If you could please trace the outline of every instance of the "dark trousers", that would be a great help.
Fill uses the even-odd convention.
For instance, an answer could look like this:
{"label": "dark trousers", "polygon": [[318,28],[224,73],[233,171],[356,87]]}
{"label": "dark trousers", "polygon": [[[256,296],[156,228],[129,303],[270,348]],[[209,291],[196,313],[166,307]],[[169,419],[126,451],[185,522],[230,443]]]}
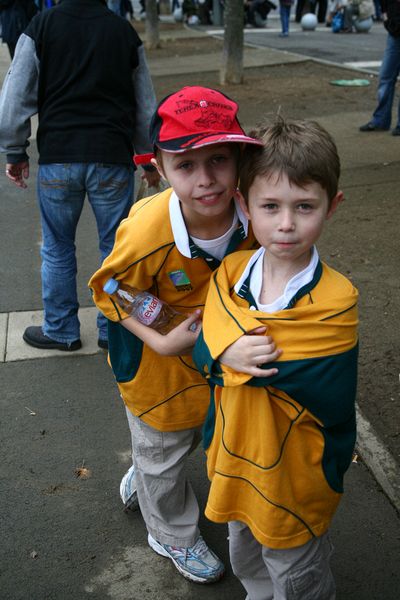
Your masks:
{"label": "dark trousers", "polygon": [[[298,0],[296,5],[295,20],[296,22],[300,22],[303,14],[307,12],[310,12],[314,14],[317,12],[317,18],[319,23],[325,22],[327,10],[327,0]],[[316,11],[317,5],[318,3],[318,10]]]}
{"label": "dark trousers", "polygon": [[15,51],[16,45],[16,43],[12,42],[7,43],[7,44],[9,51],[11,59],[13,59]]}

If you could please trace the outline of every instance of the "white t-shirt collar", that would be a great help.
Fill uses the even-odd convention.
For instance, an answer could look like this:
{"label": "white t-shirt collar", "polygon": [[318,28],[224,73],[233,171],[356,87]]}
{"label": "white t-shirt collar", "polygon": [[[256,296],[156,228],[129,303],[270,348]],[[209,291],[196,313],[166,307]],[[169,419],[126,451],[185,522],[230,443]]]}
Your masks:
{"label": "white t-shirt collar", "polygon": [[288,306],[291,300],[300,289],[312,281],[319,261],[319,255],[315,246],[313,246],[311,258],[307,267],[292,277],[288,282],[282,295],[272,303],[267,305],[262,305],[259,301],[263,279],[263,265],[265,249],[261,248],[251,257],[239,280],[234,287],[236,293],[242,296],[247,292],[244,287],[251,271],[250,284],[250,291],[257,304],[257,309],[266,312],[270,313],[282,310]]}
{"label": "white t-shirt collar", "polygon": [[[176,246],[180,253],[187,258],[191,258],[191,255],[189,243],[189,237],[184,220],[179,199],[176,193],[173,191],[170,198],[169,205],[169,210],[171,226]],[[236,212],[245,232],[246,236],[248,235],[248,221],[241,208],[239,202],[234,198]]]}

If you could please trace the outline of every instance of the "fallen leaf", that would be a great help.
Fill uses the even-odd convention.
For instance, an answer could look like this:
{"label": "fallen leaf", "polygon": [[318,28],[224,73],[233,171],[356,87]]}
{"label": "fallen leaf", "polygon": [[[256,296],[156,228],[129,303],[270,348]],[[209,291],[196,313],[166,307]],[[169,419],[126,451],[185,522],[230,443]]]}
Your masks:
{"label": "fallen leaf", "polygon": [[91,470],[87,468],[82,466],[83,467],[76,468],[74,471],[76,477],[79,478],[83,479],[87,479],[91,477]]}

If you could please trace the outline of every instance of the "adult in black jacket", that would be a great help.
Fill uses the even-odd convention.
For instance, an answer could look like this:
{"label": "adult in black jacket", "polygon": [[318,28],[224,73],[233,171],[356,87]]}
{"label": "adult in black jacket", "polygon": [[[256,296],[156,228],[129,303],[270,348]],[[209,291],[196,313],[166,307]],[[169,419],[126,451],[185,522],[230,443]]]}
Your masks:
{"label": "adult in black jacket", "polygon": [[[370,121],[360,127],[360,131],[365,132],[388,130],[390,129],[392,117],[392,108],[394,99],[396,82],[400,72],[400,0],[381,0],[382,16],[384,25],[388,33],[387,42],[379,75],[378,92],[378,104]],[[399,100],[396,125],[392,131],[392,135],[400,136],[400,102]]]}
{"label": "adult in black jacket", "polygon": [[[108,9],[104,0],[61,0],[57,5],[36,15],[18,41],[14,59],[5,80],[0,100],[0,150],[7,153],[6,176],[20,188],[26,187],[25,179],[29,176],[28,141],[31,132],[30,119],[37,112],[39,120],[37,139],[39,154],[38,191],[42,225],[42,294],[44,309],[44,326],[27,327],[23,339],[32,346],[45,349],[76,350],[81,347],[76,278],[75,234],[86,194],[95,214],[102,261],[113,248],[115,232],[120,222],[128,213],[133,201],[134,169],[132,159],[134,152],[141,154],[152,152],[152,148],[148,137],[149,123],[156,106],[155,97],[145,58],[142,42],[128,21],[116,15]],[[98,342],[100,347],[107,347],[107,326],[105,317],[98,315]],[[158,176],[151,170],[144,173],[150,184],[158,182]]]}
{"label": "adult in black jacket", "polygon": [[19,37],[25,29],[32,18],[39,11],[34,1],[35,0],[0,0],[0,18],[2,30],[2,41],[7,44],[12,60],[14,54],[16,45]]}

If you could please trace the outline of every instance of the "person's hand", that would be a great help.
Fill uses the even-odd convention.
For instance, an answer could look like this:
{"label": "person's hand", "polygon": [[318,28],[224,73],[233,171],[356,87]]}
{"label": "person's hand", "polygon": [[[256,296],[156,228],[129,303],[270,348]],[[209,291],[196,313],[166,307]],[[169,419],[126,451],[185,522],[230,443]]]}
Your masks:
{"label": "person's hand", "polygon": [[268,377],[274,375],[279,371],[276,368],[268,369],[261,369],[260,365],[275,361],[282,354],[282,350],[276,348],[273,338],[265,335],[267,327],[259,327],[242,336],[235,342],[228,347],[219,357],[219,361],[223,364],[238,372],[249,374],[255,377]]}
{"label": "person's hand", "polygon": [[158,352],[163,355],[171,356],[190,355],[192,351],[198,336],[201,330],[201,310],[196,310],[193,314],[189,315],[187,319],[181,323],[167,334],[163,336],[162,345]]}
{"label": "person's hand", "polygon": [[120,321],[121,325],[140,339],[155,352],[161,355],[168,356],[177,356],[191,353],[197,338],[201,330],[201,310],[197,309],[194,313],[167,334],[163,335],[155,329],[147,326],[130,316]]}
{"label": "person's hand", "polygon": [[159,185],[160,179],[160,175],[157,170],[153,171],[143,171],[142,179],[146,180],[149,187],[156,187]]}
{"label": "person's hand", "polygon": [[22,161],[22,162],[14,164],[7,163],[5,172],[7,177],[17,186],[24,189],[28,187],[24,180],[29,178],[29,161]]}

